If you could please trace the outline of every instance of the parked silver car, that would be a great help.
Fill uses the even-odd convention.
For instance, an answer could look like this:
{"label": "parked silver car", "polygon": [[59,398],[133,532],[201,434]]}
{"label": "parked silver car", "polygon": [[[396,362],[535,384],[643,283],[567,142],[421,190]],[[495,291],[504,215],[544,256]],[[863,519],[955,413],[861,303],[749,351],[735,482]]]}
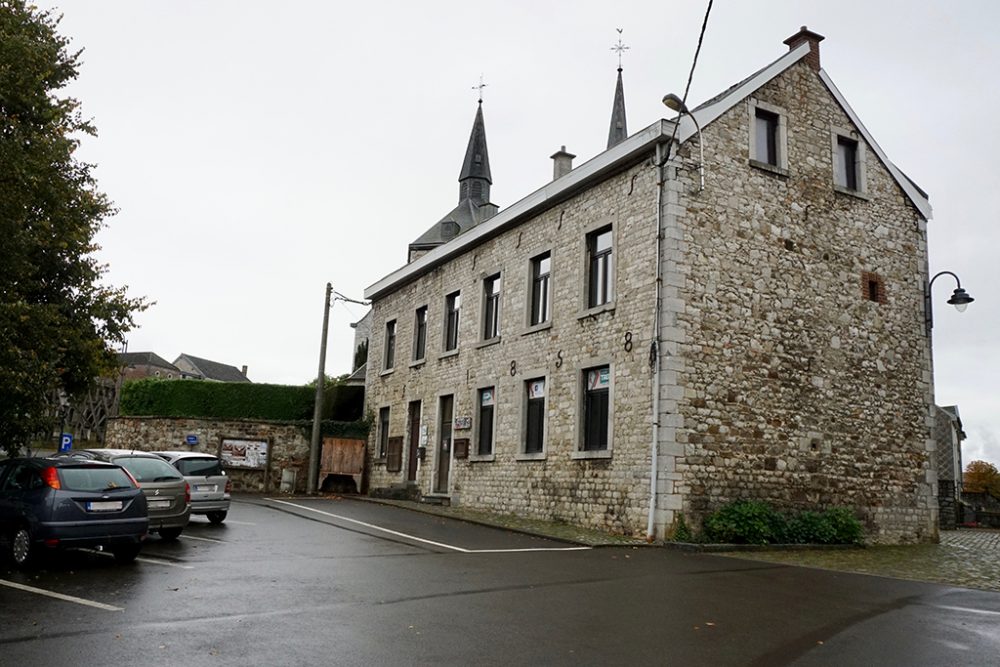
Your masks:
{"label": "parked silver car", "polygon": [[188,524],[191,510],[191,487],[179,472],[160,457],[149,452],[115,449],[85,449],[57,455],[110,462],[125,468],[139,484],[146,498],[149,518],[149,532],[156,532],[163,540],[176,540]]}
{"label": "parked silver car", "polygon": [[205,515],[213,524],[221,524],[226,518],[230,504],[232,483],[223,469],[221,460],[217,457],[206,453],[175,451],[159,451],[154,453],[162,457],[179,471],[191,487],[191,514]]}

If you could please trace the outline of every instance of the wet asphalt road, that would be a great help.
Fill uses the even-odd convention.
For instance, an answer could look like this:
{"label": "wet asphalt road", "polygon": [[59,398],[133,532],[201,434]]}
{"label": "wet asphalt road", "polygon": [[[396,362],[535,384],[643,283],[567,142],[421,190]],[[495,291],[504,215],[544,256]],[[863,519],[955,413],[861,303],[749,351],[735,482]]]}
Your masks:
{"label": "wet asphalt road", "polygon": [[[532,665],[536,664],[781,665],[979,665],[1000,663],[1000,594],[651,548],[568,549],[569,545],[355,500],[290,500],[284,503],[245,497],[236,502],[225,525],[214,526],[196,517],[179,542],[165,543],[152,536],[136,564],[117,567],[109,557],[85,553],[68,554],[33,571],[19,572],[0,567],[0,666],[41,665]],[[60,599],[14,585],[75,598]]]}

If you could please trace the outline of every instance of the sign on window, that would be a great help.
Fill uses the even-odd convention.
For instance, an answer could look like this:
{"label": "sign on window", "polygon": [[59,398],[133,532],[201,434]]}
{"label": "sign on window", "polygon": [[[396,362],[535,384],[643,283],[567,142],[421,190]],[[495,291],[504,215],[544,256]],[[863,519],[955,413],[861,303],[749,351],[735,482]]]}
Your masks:
{"label": "sign on window", "polygon": [[610,381],[610,374],[608,366],[603,368],[594,369],[588,370],[587,379],[587,390],[596,390],[608,388]]}

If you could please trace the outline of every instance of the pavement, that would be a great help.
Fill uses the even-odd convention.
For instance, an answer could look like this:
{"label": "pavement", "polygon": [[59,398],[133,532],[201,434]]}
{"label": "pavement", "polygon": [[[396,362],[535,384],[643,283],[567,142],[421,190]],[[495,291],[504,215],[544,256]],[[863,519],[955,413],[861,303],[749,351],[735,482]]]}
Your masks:
{"label": "pavement", "polygon": [[[730,557],[836,571],[866,574],[1000,592],[1000,530],[968,528],[941,532],[939,544],[824,549],[783,547],[779,549],[756,548],[727,553]],[[673,548],[680,546],[669,543],[648,544],[645,540],[609,534],[556,522],[527,519],[506,515],[499,515],[462,508],[416,502],[358,497],[360,500],[399,507],[415,511],[565,542],[593,547],[632,546],[655,546]]]}

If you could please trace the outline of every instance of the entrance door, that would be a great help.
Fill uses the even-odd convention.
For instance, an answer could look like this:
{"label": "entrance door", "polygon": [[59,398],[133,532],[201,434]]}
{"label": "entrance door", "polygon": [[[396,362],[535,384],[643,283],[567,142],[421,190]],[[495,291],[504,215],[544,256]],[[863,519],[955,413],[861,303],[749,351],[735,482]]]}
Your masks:
{"label": "entrance door", "polygon": [[453,403],[453,395],[448,395],[440,397],[439,445],[437,449],[437,471],[435,479],[434,492],[444,494],[448,493],[452,439]]}
{"label": "entrance door", "polygon": [[417,454],[420,441],[421,401],[411,401],[409,405],[408,424],[409,422],[409,444],[407,474],[407,482],[416,482],[417,464]]}

